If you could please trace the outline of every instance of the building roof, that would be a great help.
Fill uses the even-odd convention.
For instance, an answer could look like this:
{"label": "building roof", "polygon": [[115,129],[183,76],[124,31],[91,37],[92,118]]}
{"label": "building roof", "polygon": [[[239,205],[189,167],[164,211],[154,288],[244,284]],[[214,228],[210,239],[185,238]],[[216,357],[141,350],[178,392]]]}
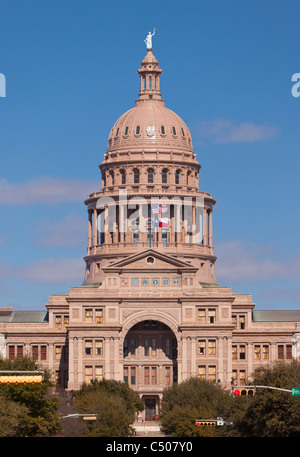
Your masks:
{"label": "building roof", "polygon": [[48,310],[37,310],[31,311],[27,310],[7,311],[3,311],[2,312],[0,308],[0,322],[3,323],[39,323],[48,322]]}
{"label": "building roof", "polygon": [[300,322],[300,310],[254,310],[253,313],[253,321],[258,322]]}

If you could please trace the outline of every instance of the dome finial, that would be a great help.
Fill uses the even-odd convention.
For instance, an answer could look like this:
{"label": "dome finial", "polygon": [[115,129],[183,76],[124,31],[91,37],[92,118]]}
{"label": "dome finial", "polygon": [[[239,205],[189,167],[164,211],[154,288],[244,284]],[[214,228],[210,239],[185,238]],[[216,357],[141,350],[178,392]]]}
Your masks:
{"label": "dome finial", "polygon": [[155,34],[156,28],[153,29],[153,33],[152,35],[150,31],[144,41],[146,44],[147,49],[152,49],[152,38]]}

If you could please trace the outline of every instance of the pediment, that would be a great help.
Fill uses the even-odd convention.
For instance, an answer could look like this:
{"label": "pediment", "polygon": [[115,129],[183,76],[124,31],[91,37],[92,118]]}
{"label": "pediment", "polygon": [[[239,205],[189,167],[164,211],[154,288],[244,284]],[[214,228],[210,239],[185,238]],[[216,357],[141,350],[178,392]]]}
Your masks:
{"label": "pediment", "polygon": [[152,270],[156,272],[158,271],[167,272],[196,272],[197,268],[186,262],[176,259],[176,258],[157,251],[153,249],[149,249],[127,257],[126,258],[113,263],[109,266],[103,267],[103,271],[108,272],[118,272],[143,271],[148,272]]}

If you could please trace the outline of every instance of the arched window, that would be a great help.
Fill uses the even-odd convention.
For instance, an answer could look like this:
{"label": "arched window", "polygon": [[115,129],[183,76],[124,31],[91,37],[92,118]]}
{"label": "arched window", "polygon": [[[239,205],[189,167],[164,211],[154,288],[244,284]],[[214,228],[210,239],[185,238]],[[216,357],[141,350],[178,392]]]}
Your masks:
{"label": "arched window", "polygon": [[135,184],[139,183],[140,175],[139,169],[135,168],[133,171],[134,175],[134,182]]}
{"label": "arched window", "polygon": [[112,185],[113,187],[114,183],[114,172],[112,170],[109,172],[110,176],[110,185]]}
{"label": "arched window", "polygon": [[191,172],[190,170],[187,171],[186,180],[186,185],[189,185],[190,184],[190,180]]}
{"label": "arched window", "polygon": [[151,185],[154,181],[154,170],[153,168],[149,168],[147,171],[148,177],[148,181],[149,185],[151,182]]}
{"label": "arched window", "polygon": [[168,181],[168,171],[166,168],[162,170],[162,183],[167,183]]}
{"label": "arched window", "polygon": [[120,172],[121,176],[121,184],[126,184],[126,174],[125,170],[122,169]]}
{"label": "arched window", "polygon": [[181,171],[180,170],[176,170],[175,175],[175,184],[180,184],[180,175]]}

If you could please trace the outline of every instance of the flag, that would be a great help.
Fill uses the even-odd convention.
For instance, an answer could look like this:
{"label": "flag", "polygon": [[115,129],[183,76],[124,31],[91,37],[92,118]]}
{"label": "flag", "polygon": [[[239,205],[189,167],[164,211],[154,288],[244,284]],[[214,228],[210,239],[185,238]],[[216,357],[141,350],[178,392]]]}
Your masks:
{"label": "flag", "polygon": [[163,218],[158,216],[154,216],[154,227],[161,227],[168,228],[169,223],[169,219],[167,218]]}
{"label": "flag", "polygon": [[168,209],[167,205],[161,204],[157,204],[159,205],[152,205],[152,212],[154,216],[154,227],[161,227],[168,228],[169,224],[169,219],[166,217],[162,217],[162,214],[167,212],[169,210]]}
{"label": "flag", "polygon": [[152,205],[152,210],[153,214],[162,214],[168,211],[168,209],[167,205],[161,204],[157,205]]}

